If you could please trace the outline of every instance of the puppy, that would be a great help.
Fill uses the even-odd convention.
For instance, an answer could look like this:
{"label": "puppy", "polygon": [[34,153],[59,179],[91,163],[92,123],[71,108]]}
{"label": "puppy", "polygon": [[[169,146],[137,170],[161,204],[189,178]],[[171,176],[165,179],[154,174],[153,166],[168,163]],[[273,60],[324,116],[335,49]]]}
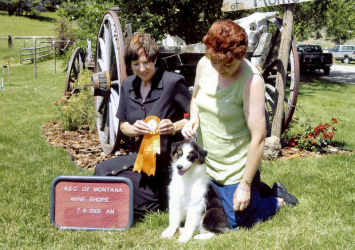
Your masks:
{"label": "puppy", "polygon": [[[181,222],[186,218],[184,228],[180,229],[179,242],[186,242],[191,239],[194,232],[199,225],[200,228],[200,234],[194,237],[197,239],[209,239],[216,233],[223,233],[229,231],[229,225],[224,212],[221,200],[219,198],[217,193],[209,184],[210,180],[206,172],[206,168],[204,162],[207,152],[191,140],[186,140],[172,145],[172,178],[169,187],[169,225],[162,234],[162,238],[171,238],[178,230]],[[202,216],[206,210],[205,217]]]}
{"label": "puppy", "polygon": [[201,218],[206,206],[205,201],[205,196],[207,192],[209,183],[209,179],[206,173],[206,168],[204,162],[207,152],[200,147],[195,142],[188,140],[181,141],[172,145],[172,177],[168,188],[169,194],[169,225],[163,232],[161,236],[164,238],[171,238],[178,230],[181,223],[186,216],[184,228],[181,230],[178,242],[186,242],[190,240],[195,230],[201,224]]}

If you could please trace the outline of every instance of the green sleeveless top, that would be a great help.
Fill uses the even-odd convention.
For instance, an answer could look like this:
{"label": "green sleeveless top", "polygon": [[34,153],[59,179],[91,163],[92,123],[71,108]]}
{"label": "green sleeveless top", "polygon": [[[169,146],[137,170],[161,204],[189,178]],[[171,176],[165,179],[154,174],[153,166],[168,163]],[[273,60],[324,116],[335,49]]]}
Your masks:
{"label": "green sleeveless top", "polygon": [[218,74],[211,64],[209,59],[204,56],[201,60],[200,77],[198,81],[199,90],[196,97],[196,103],[199,109],[200,127],[198,133],[198,142],[208,153],[206,158],[207,172],[212,179],[217,183],[223,185],[228,185],[237,183],[241,181],[245,167],[247,155],[247,150],[250,139],[250,133],[245,119],[243,107],[243,98],[244,86],[251,81],[253,74],[259,74],[256,68],[248,61],[244,59],[241,65],[240,73],[234,83],[224,88],[218,88]]}

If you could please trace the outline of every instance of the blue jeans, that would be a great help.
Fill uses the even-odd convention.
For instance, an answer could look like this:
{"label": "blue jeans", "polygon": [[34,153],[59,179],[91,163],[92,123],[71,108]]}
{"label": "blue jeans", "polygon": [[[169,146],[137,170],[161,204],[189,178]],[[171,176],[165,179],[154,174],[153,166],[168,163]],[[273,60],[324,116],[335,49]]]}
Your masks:
{"label": "blue jeans", "polygon": [[254,224],[260,221],[264,221],[276,213],[279,209],[278,202],[275,196],[271,196],[265,197],[261,197],[259,192],[255,186],[256,185],[252,185],[251,190],[251,198],[250,202],[248,206],[245,210],[236,212],[233,208],[233,195],[239,184],[240,183],[235,184],[222,186],[215,183],[211,180],[211,184],[218,194],[221,200],[229,223],[232,229],[236,229],[239,227],[250,227]]}

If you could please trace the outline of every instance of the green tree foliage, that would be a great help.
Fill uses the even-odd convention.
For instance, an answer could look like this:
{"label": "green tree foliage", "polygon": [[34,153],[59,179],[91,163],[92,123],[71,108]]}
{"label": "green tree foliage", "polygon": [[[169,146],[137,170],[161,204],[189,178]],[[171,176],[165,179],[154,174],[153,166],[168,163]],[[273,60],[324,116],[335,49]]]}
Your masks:
{"label": "green tree foliage", "polygon": [[[63,3],[58,11],[58,15],[62,18],[58,21],[56,30],[58,39],[65,40],[75,40],[74,44],[68,51],[65,56],[65,62],[68,62],[72,52],[76,47],[86,48],[87,44],[87,39],[90,39],[92,44],[93,49],[95,49],[97,37],[97,33],[101,24],[103,15],[107,10],[111,8],[113,4],[105,1],[82,1],[72,1]],[[75,32],[75,35],[72,33]]]}
{"label": "green tree foliage", "polygon": [[326,20],[327,32],[328,36],[333,37],[336,42],[339,43],[345,42],[346,40],[351,39],[355,37],[355,3],[351,0],[340,0],[336,1],[331,1],[330,7],[326,14]]}
{"label": "green tree foliage", "polygon": [[301,4],[297,4],[295,9],[294,32],[296,36],[297,40],[304,40],[310,37],[311,35],[319,38],[321,29],[325,29],[327,36],[338,43],[343,42],[354,37],[355,21],[355,6],[352,0],[317,0],[319,1],[309,2]]}
{"label": "green tree foliage", "polygon": [[9,16],[14,15],[20,16],[25,15],[31,15],[29,16],[37,15],[37,12],[50,10],[53,11],[56,9],[56,5],[60,3],[60,0],[0,0],[0,10],[3,10],[8,11]]}
{"label": "green tree foliage", "polygon": [[157,0],[153,1],[149,0],[129,1],[119,0],[114,3],[120,7],[119,15],[124,17],[124,20],[132,24],[134,30],[141,30],[150,33],[156,38],[161,38],[166,33],[173,35],[177,35],[184,39],[188,43],[199,42],[208,29],[212,22],[223,17],[223,13],[221,12],[222,0],[212,1],[180,0],[181,1],[167,0]]}
{"label": "green tree foliage", "polygon": [[[85,47],[86,39],[90,38],[94,46],[96,41],[96,37],[104,12],[113,6],[119,6],[117,12],[123,29],[127,23],[132,24],[133,31],[142,31],[152,34],[154,38],[158,40],[162,38],[164,34],[178,35],[188,43],[192,43],[199,42],[210,26],[214,21],[223,18],[227,18],[236,19],[256,11],[279,10],[282,17],[283,7],[266,8],[258,10],[242,11],[227,13],[221,13],[222,0],[213,1],[179,0],[181,1],[170,0],[138,0],[134,1],[120,0],[100,0],[96,1],[90,0],[69,0],[63,4],[60,10],[59,15],[67,18],[70,22],[74,22],[79,28],[77,32],[78,42],[81,47]],[[316,0],[312,2],[296,4],[294,20],[294,33],[297,40],[302,40],[306,39],[310,36],[320,36],[320,32],[323,28],[331,38],[338,42],[354,38],[355,12],[353,0]]]}
{"label": "green tree foliage", "polygon": [[124,0],[106,1],[87,1],[75,0],[62,4],[61,15],[66,17],[73,21],[76,21],[80,27],[80,32],[89,36],[96,35],[100,22],[105,10],[114,5],[120,7],[116,11],[118,15],[123,29],[127,23],[132,24],[133,31],[138,31],[150,33],[154,38],[158,40],[162,38],[164,34],[168,33],[172,35],[177,35],[184,39],[187,43],[199,42],[210,26],[215,20],[223,18],[233,18],[240,17],[242,13],[221,13],[222,0],[212,1],[206,1],[184,0],[179,1],[169,0],[148,0],[128,1]]}

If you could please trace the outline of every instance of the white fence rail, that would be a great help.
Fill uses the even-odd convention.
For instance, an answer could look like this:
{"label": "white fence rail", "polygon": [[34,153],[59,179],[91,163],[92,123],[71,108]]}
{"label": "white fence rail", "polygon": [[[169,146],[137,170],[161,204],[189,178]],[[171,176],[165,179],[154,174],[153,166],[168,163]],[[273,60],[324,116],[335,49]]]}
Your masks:
{"label": "white fence rail", "polygon": [[[41,58],[53,56],[54,62],[54,75],[56,72],[56,59],[57,49],[64,50],[68,48],[72,44],[72,40],[53,40],[55,36],[14,36],[10,35],[6,36],[0,36],[0,40],[8,40],[8,47],[12,48],[14,39],[21,39],[24,41],[23,48],[20,49],[20,64],[30,61],[34,66],[34,78],[37,79],[37,60]],[[26,47],[31,41],[31,47]]]}
{"label": "white fence rail", "polygon": [[47,46],[42,46],[27,48],[23,48],[21,49],[20,58],[20,64],[21,64],[26,61],[29,61],[34,62],[35,59],[37,59],[50,56],[51,54],[51,49],[52,49],[50,45],[45,45]]}

